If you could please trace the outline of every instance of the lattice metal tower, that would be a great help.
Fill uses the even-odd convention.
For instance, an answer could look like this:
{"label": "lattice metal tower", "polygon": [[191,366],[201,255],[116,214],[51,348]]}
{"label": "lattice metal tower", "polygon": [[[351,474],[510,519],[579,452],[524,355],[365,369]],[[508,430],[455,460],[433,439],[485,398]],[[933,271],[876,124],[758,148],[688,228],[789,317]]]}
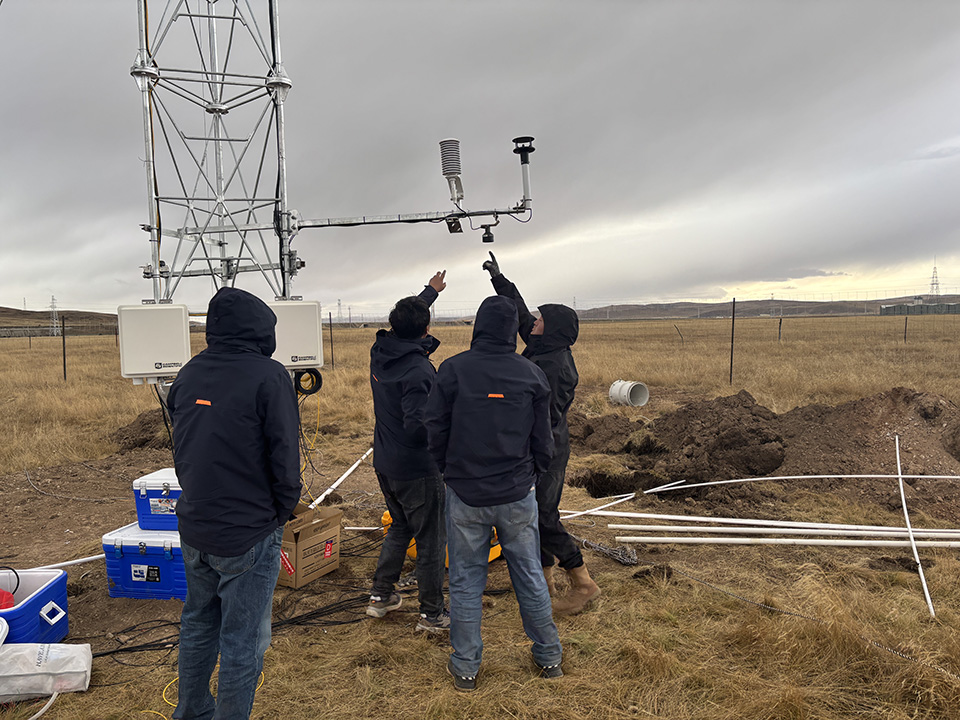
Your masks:
{"label": "lattice metal tower", "polygon": [[142,226],[150,235],[151,263],[143,267],[144,277],[153,280],[153,302],[170,302],[183,277],[209,276],[215,288],[234,284],[239,272],[260,272],[275,297],[289,297],[291,280],[301,265],[289,244],[293,234],[287,205],[283,105],[291,85],[281,62],[276,0],[251,4],[250,0],[168,0],[161,12],[148,13],[148,0],[139,0],[139,50],[130,72],[141,91],[149,222]]}
{"label": "lattice metal tower", "polygon": [[936,258],[934,258],[934,263],[930,285],[930,294],[935,301],[939,301],[940,295],[940,287],[936,264]]}
{"label": "lattice metal tower", "polygon": [[61,329],[55,297],[51,295],[50,316],[50,336],[61,336]]}

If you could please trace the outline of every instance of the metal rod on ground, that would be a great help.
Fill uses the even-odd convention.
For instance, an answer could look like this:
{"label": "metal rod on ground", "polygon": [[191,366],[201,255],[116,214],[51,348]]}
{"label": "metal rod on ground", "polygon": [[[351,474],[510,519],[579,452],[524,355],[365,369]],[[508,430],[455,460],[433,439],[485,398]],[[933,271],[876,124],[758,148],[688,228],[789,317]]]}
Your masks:
{"label": "metal rod on ground", "polygon": [[[855,525],[828,523],[817,523],[798,521],[788,521],[736,518],[659,514],[619,511],[597,510],[588,513],[596,516],[661,520],[679,522],[698,522],[750,526],[761,526],[786,527],[840,529],[879,531],[906,531],[906,527],[886,526]],[[960,530],[950,529],[922,528],[926,530],[960,535]]]}
{"label": "metal rod on ground", "polygon": [[98,560],[105,559],[105,556],[102,552],[101,554],[55,564],[46,565],[33,569],[57,569],[70,566],[82,564]]}
{"label": "metal rod on ground", "polygon": [[629,493],[624,495],[614,496],[615,500],[614,501],[589,510],[572,512],[570,511],[559,511],[562,512],[570,512],[572,513],[561,518],[561,520],[567,520],[598,511],[627,501],[635,498],[636,493]]}
{"label": "metal rod on ground", "polygon": [[355,531],[359,532],[368,531],[378,531],[383,530],[383,526],[370,526],[366,527],[362,526],[345,526],[342,530],[349,531]]}
{"label": "metal rod on ground", "polygon": [[[815,546],[870,547],[911,547],[909,540],[868,540],[808,538],[729,538],[707,537],[649,537],[617,536],[614,541],[629,544],[706,544],[729,545],[782,545]],[[948,541],[925,540],[916,542],[917,547],[960,548],[960,541]]]}
{"label": "metal rod on ground", "polygon": [[917,549],[917,543],[914,537],[913,529],[910,521],[907,509],[905,495],[903,477],[901,473],[901,464],[899,446],[899,435],[895,435],[895,442],[897,465],[899,480],[899,488],[905,520],[913,553],[924,594],[931,618],[935,618],[935,612],[926,582],[922,566]]}
{"label": "metal rod on ground", "polygon": [[[745,478],[711,481],[702,483],[684,484],[673,482],[645,490],[643,494],[648,494],[672,490],[688,489],[716,485],[764,481],[819,479],[889,479],[901,477],[897,475],[871,474],[858,474],[854,475],[840,474],[825,475],[780,476]],[[903,475],[902,478],[913,479],[939,479],[960,480],[960,476],[950,475]]]}
{"label": "metal rod on ground", "polygon": [[339,478],[312,503],[308,506],[313,509],[317,506],[339,486],[373,451],[372,446]]}
{"label": "metal rod on ground", "polygon": [[[770,527],[751,527],[733,526],[721,527],[697,525],[683,526],[615,524],[607,524],[608,529],[617,530],[628,530],[644,532],[695,533],[742,535],[797,535],[852,536],[909,537],[908,531],[831,529]],[[960,536],[957,532],[915,531],[913,536],[930,539],[939,539],[960,541]]]}

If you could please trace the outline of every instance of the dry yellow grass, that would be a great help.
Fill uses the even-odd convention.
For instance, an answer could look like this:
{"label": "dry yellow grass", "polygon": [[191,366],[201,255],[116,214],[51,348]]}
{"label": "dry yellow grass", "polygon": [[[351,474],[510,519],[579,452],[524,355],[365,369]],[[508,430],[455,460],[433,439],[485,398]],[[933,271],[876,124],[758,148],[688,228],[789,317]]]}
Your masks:
{"label": "dry yellow grass", "polygon": [[[927,551],[927,579],[939,613],[935,622],[928,617],[915,574],[870,570],[861,551],[833,548],[709,548],[648,551],[645,561],[670,564],[676,571],[670,579],[632,577],[635,570],[587,553],[605,593],[593,611],[558,622],[565,649],[565,678],[558,683],[535,679],[513,595],[497,596],[484,617],[485,660],[478,691],[470,697],[456,694],[443,670],[447,647],[412,633],[412,615],[394,622],[364,622],[332,628],[296,627],[279,632],[265,662],[265,684],[258,694],[254,717],[294,720],[321,717],[356,718],[672,718],[676,720],[906,718],[950,719],[960,716],[960,678],[936,670],[934,665],[960,675],[958,558],[948,550]],[[778,413],[809,402],[839,403],[901,385],[960,401],[960,381],[956,375],[958,317],[910,317],[905,344],[902,318],[861,317],[828,319],[786,318],[779,343],[777,318],[738,320],[733,385],[729,383],[730,321],[658,321],[583,325],[576,356],[582,379],[577,408],[588,413],[617,411],[633,417],[670,409],[685,396],[710,397],[746,389]],[[0,452],[0,471],[93,458],[116,451],[108,435],[157,402],[148,391],[120,378],[114,338],[68,339],[68,383],[62,382],[59,340],[0,340],[0,402],[7,434]],[[336,329],[335,368],[324,370],[324,390],[303,403],[304,426],[338,424],[340,436],[316,434],[316,461],[333,476],[369,446],[372,419],[367,364],[373,330]],[[49,716],[59,718],[115,718],[171,716],[160,694],[175,673],[166,654],[150,654],[135,660],[144,670],[96,660],[95,691],[59,697]],[[893,523],[899,518],[883,508],[852,508],[840,499],[797,494],[798,516],[869,517],[871,521]],[[619,378],[645,381],[654,399],[646,408],[611,408],[604,399],[610,383]],[[434,328],[443,343],[437,361],[466,348],[472,330],[463,326]],[[373,558],[350,558],[335,576],[360,588],[373,569]],[[36,707],[0,710],[2,720],[23,720]],[[585,508],[592,502],[580,489],[570,489],[567,502]],[[491,587],[508,586],[501,566],[493,569]],[[921,663],[894,655],[870,642],[907,654]],[[808,617],[780,614],[755,602]]]}

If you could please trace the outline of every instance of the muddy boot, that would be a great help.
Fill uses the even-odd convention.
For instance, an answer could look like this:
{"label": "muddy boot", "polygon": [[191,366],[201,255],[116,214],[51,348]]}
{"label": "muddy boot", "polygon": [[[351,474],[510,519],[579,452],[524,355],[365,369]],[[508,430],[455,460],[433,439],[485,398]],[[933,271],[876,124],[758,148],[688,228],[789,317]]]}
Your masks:
{"label": "muddy boot", "polygon": [[571,615],[581,612],[590,602],[601,594],[600,588],[591,578],[585,565],[567,570],[570,587],[567,593],[553,604],[553,611],[559,615]]}
{"label": "muddy boot", "polygon": [[556,589],[554,577],[554,566],[543,566],[543,573],[550,596],[555,598],[556,594]]}

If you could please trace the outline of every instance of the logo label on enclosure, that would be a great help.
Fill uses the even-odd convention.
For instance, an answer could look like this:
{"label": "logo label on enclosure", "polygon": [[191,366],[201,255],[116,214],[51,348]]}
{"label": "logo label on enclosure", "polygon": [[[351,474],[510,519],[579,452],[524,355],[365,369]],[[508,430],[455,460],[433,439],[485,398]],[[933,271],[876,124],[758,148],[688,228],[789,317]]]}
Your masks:
{"label": "logo label on enclosure", "polygon": [[305,356],[291,355],[291,362],[295,363],[300,362],[316,361],[318,356],[314,355]]}
{"label": "logo label on enclosure", "polygon": [[168,362],[170,363],[155,362],[155,369],[173,368],[177,368],[182,367],[183,363],[181,362]]}

